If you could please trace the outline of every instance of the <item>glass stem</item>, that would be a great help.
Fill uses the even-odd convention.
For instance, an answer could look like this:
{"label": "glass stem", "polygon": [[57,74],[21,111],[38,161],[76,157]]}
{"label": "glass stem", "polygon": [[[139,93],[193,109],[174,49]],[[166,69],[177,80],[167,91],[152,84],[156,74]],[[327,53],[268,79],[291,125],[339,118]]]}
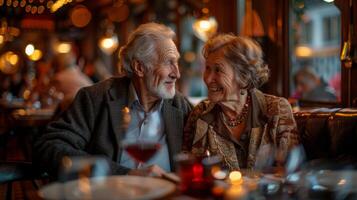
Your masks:
{"label": "glass stem", "polygon": [[139,161],[137,163],[137,169],[141,169],[143,167],[143,163]]}

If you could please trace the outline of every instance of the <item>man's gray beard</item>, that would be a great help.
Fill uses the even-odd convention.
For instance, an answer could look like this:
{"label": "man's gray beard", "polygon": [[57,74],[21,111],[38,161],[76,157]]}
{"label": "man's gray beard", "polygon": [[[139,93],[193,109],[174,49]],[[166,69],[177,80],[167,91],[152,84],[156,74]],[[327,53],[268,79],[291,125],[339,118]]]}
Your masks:
{"label": "man's gray beard", "polygon": [[157,88],[156,89],[157,94],[161,97],[159,98],[166,99],[170,99],[174,97],[175,93],[175,89],[168,91],[166,90],[165,85],[166,84],[159,84],[159,87]]}
{"label": "man's gray beard", "polygon": [[149,86],[148,88],[150,93],[152,93],[158,97],[162,99],[172,99],[175,95],[176,92],[174,87],[173,92],[168,92],[165,87],[165,85],[164,83],[160,83],[158,87],[156,87],[156,88],[151,85],[153,84],[149,84],[150,80],[147,79],[147,83],[145,83]]}

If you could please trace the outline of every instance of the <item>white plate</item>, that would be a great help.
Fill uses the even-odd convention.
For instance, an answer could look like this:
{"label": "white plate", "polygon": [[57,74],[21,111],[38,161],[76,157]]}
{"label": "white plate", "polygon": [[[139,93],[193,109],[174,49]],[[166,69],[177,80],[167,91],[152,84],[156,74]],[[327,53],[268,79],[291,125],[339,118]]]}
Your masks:
{"label": "white plate", "polygon": [[175,185],[172,183],[161,179],[148,177],[130,176],[112,176],[104,178],[81,179],[64,183],[52,183],[40,189],[39,194],[44,199],[93,199],[114,199],[118,200],[122,199],[129,200],[155,199],[163,197],[175,191]]}

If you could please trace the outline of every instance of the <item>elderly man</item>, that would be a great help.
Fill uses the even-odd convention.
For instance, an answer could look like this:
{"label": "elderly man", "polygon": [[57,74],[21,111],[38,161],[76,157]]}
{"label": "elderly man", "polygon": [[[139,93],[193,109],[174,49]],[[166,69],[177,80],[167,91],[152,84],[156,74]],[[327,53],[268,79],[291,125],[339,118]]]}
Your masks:
{"label": "elderly man", "polygon": [[[179,54],[173,40],[175,36],[174,32],[166,26],[155,23],[149,23],[139,26],[130,36],[128,42],[120,51],[120,60],[127,73],[127,77],[121,78],[111,78],[89,87],[81,89],[70,107],[59,120],[49,124],[44,134],[35,141],[34,147],[36,160],[49,170],[55,173],[65,156],[77,156],[102,155],[109,159],[111,174],[139,174],[144,175],[153,173],[159,175],[163,172],[174,169],[173,156],[181,150],[182,136],[184,122],[191,109],[191,105],[182,95],[175,91],[175,82],[180,76],[178,65]],[[163,128],[159,129],[162,149],[152,163],[148,166],[138,168],[123,149],[121,145],[121,141],[127,133],[134,137],[145,134],[145,127],[141,123],[157,123]],[[129,117],[122,112],[126,107],[130,109]],[[154,119],[150,115],[160,115]],[[132,120],[127,123],[128,117]]]}

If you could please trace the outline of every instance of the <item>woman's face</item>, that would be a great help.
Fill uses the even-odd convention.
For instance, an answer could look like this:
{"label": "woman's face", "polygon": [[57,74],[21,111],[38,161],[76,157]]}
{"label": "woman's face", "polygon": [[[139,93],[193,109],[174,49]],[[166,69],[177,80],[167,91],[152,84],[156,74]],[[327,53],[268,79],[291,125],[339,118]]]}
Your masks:
{"label": "woman's face", "polygon": [[204,73],[204,81],[207,87],[208,91],[208,99],[213,102],[225,101],[232,100],[239,100],[239,87],[235,77],[235,72],[232,67],[224,58],[222,49],[213,52],[209,54],[206,63],[206,67]]}

